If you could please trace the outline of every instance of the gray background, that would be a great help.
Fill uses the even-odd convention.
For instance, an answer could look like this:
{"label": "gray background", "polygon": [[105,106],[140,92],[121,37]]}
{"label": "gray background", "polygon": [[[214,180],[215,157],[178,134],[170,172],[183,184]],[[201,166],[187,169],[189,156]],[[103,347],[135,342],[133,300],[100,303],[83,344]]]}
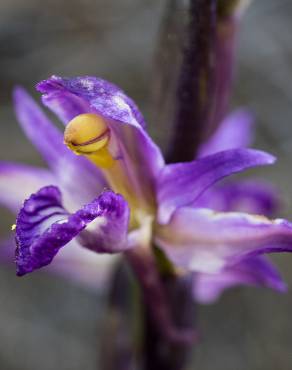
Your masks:
{"label": "gray background", "polygon": [[[109,79],[122,86],[139,104],[146,116],[150,117],[149,98],[149,82],[152,72],[151,64],[160,18],[165,0],[99,0],[95,1],[65,0],[40,1],[34,0],[1,0],[0,5],[0,155],[2,160],[14,160],[38,164],[42,163],[37,153],[19,130],[11,106],[11,87],[16,84],[22,84],[32,92],[35,83],[51,74],[72,75],[93,74]],[[101,339],[102,303],[100,297],[67,281],[39,272],[22,279],[15,278],[13,268],[0,266],[0,370],[53,370],[96,369],[96,353]],[[256,147],[269,150],[278,156],[279,160],[276,166],[261,171],[262,175],[278,185],[283,198],[285,207],[281,215],[292,218],[291,187],[292,173],[291,169],[292,143],[291,115],[292,109],[292,45],[291,41],[292,23],[292,1],[267,0],[253,2],[242,24],[239,47],[237,75],[234,98],[234,105],[247,105],[253,109],[258,118]],[[226,293],[216,305],[199,307],[199,320],[203,337],[202,342],[194,352],[194,362],[190,369],[209,370],[287,370],[292,368],[292,322],[291,318],[292,298],[292,256],[285,255],[275,258],[291,288],[287,295],[282,296],[267,290],[257,290],[250,288],[239,288]],[[0,231],[4,235],[13,221],[13,217],[3,210],[1,217]],[[163,141],[163,133],[152,123],[150,129],[157,140]]]}

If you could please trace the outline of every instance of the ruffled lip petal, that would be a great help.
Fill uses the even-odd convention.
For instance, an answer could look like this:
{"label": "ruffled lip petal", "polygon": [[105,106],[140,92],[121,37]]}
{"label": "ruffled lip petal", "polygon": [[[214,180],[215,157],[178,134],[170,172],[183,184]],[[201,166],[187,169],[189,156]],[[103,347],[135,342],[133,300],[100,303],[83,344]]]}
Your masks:
{"label": "ruffled lip petal", "polygon": [[170,220],[171,216],[176,209],[185,206],[193,205],[196,200],[206,190],[216,182],[223,178],[242,171],[249,168],[261,165],[267,165],[275,162],[275,158],[271,155],[261,151],[249,149],[233,149],[214,154],[189,163],[181,163],[165,166],[158,178],[157,191],[157,195],[159,207],[158,212],[158,220],[161,224],[165,224]]}
{"label": "ruffled lip petal", "polygon": [[58,188],[54,186],[48,186],[41,189],[26,200],[17,218],[16,227],[16,240],[17,246],[16,255],[17,275],[21,276],[26,274],[51,263],[58,251],[80,233],[89,224],[98,217],[102,217],[110,211],[116,201],[117,195],[111,192],[105,192],[93,201],[82,208],[73,214],[69,214],[63,207],[61,201],[61,194]]}
{"label": "ruffled lip petal", "polygon": [[287,286],[277,270],[269,260],[261,256],[260,257],[248,258],[233,266],[229,266],[218,273],[211,274],[197,273],[194,278],[193,292],[194,298],[198,303],[210,304],[217,300],[223,292],[227,289],[241,285],[246,285],[264,287],[270,288],[282,293],[287,292]]}
{"label": "ruffled lip petal", "polygon": [[170,260],[176,265],[180,267],[191,271],[207,273],[217,273],[228,266],[232,266],[249,257],[254,257],[261,254],[277,252],[292,252],[292,224],[285,220],[281,219],[270,220],[263,216],[250,215],[236,212],[222,213],[207,209],[180,208],[176,211],[168,225],[164,226],[158,226],[156,230],[156,242],[164,251]]}

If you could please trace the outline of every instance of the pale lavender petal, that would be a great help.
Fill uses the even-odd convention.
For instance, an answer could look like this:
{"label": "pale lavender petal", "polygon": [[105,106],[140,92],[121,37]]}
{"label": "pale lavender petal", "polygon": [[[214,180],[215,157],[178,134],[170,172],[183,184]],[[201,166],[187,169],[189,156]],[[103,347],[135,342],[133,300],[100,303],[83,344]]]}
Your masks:
{"label": "pale lavender petal", "polygon": [[238,212],[245,212],[255,214],[261,214],[270,217],[272,217],[280,207],[279,192],[274,186],[266,182],[255,180],[241,180],[243,181],[229,182],[222,185],[215,186],[209,189],[200,196],[196,201],[196,207],[201,208],[211,208],[216,211],[223,212],[235,211]]}
{"label": "pale lavender petal", "polygon": [[246,259],[235,265],[227,267],[220,272],[214,274],[196,273],[194,280],[193,291],[194,297],[197,302],[207,304],[212,303],[217,300],[226,289],[241,285],[246,285],[264,287],[270,288],[280,292],[286,292],[287,288],[278,271],[269,260],[261,256]]}
{"label": "pale lavender petal", "polygon": [[68,279],[83,287],[91,290],[94,292],[101,291],[105,291],[108,287],[115,263],[117,262],[118,255],[99,254],[82,247],[75,238],[66,247],[61,249],[54,259],[54,263],[50,264],[46,271]]}
{"label": "pale lavender petal", "polygon": [[254,117],[249,111],[242,109],[238,109],[226,117],[218,128],[208,141],[201,146],[198,155],[199,157],[203,157],[209,155],[225,150],[243,147],[247,147],[251,144],[253,135],[252,130],[254,121]]}
{"label": "pale lavender petal", "polygon": [[27,165],[15,164],[17,163],[0,162],[0,204],[5,206],[13,212],[17,214],[24,200],[32,193],[49,183],[57,183],[53,175],[48,171],[44,169]]}
{"label": "pale lavender petal", "polygon": [[270,220],[263,216],[259,216],[233,212],[227,213],[222,213],[207,209],[197,209],[184,207],[177,210],[174,214],[170,223],[166,226],[161,226],[156,228],[156,242],[164,251],[170,260],[177,265],[188,270],[199,272],[212,273],[220,272],[224,268],[235,264],[248,257],[254,256],[266,253],[279,252],[292,252],[292,224],[285,220],[281,219]]}
{"label": "pale lavender petal", "polygon": [[[43,101],[47,106],[64,120],[68,117],[73,117],[76,111],[71,109],[68,99],[73,96],[74,103],[76,98],[83,100],[83,106],[87,108],[87,113],[97,113],[105,118],[112,134],[111,139],[116,143],[110,147],[115,149],[114,157],[124,162],[130,180],[138,194],[146,194],[146,198],[153,197],[153,193],[156,179],[165,162],[159,149],[154,143],[143,128],[145,125],[142,116],[134,102],[120,89],[114,85],[104,80],[93,77],[78,77],[70,79],[54,76],[38,84],[37,89],[43,93]],[[66,95],[66,104],[62,105],[64,95]]]}
{"label": "pale lavender petal", "polygon": [[105,186],[105,182],[99,170],[92,164],[83,157],[74,155],[63,143],[63,135],[61,131],[56,128],[30,96],[21,88],[17,88],[14,93],[15,107],[18,119],[25,133],[46,160],[53,171],[60,187],[64,193],[66,206],[70,208],[77,209],[84,203],[91,201]]}
{"label": "pale lavender petal", "polygon": [[217,153],[192,162],[174,164],[165,166],[159,176],[157,186],[157,195],[159,207],[158,218],[160,223],[165,224],[169,221],[173,212],[180,207],[192,205],[201,194],[216,182],[225,177],[255,166],[271,164],[275,161],[274,157],[264,152],[250,149],[235,149]]}
{"label": "pale lavender petal", "polygon": [[[67,244],[83,230],[88,224],[93,230],[97,229],[91,224],[95,219],[100,219],[102,225],[110,224],[113,222],[119,222],[117,215],[121,215],[123,224],[125,211],[120,211],[127,206],[121,196],[109,191],[105,192],[93,201],[85,206],[74,214],[70,214],[63,208],[61,200],[61,194],[58,188],[54,186],[48,186],[41,189],[26,200],[17,218],[16,227],[16,239],[17,247],[16,256],[17,274],[20,276],[49,264],[61,248]],[[111,238],[110,252],[114,252],[115,245],[119,252],[126,243],[127,228],[125,232],[119,235],[115,234],[116,239]],[[106,238],[104,246],[99,239],[100,245],[96,246],[102,248],[105,252],[107,240]],[[116,225],[112,228],[115,232]]]}

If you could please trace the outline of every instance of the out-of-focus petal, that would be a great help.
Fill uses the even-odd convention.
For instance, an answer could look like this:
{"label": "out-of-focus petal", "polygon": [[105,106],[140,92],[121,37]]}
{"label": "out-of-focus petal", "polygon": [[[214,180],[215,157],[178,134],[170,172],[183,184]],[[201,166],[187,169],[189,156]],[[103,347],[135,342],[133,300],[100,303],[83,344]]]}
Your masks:
{"label": "out-of-focus petal", "polygon": [[[41,189],[26,200],[17,218],[16,229],[16,239],[17,247],[16,256],[17,274],[20,276],[49,264],[61,248],[71,241],[75,237],[89,224],[94,220],[99,219],[103,229],[108,228],[112,221],[118,222],[116,215],[120,213],[121,203],[125,202],[121,196],[109,191],[102,194],[96,199],[79,210],[75,214],[70,214],[63,208],[61,200],[61,194],[58,188],[54,186],[49,186]],[[116,240],[111,236],[110,252],[113,252],[115,246],[118,252],[126,243],[126,231],[124,234],[116,235]],[[102,249],[106,249],[106,245],[98,245]],[[95,223],[93,230],[96,230],[97,226]],[[102,244],[102,239],[98,241]],[[92,223],[89,227],[93,227]]]}
{"label": "out-of-focus petal", "polygon": [[48,171],[44,169],[27,165],[15,164],[17,163],[0,162],[0,204],[4,205],[14,213],[18,212],[24,200],[32,193],[36,191],[40,188],[50,183],[57,183],[53,175]]}
{"label": "out-of-focus petal", "polygon": [[49,265],[47,271],[68,279],[82,286],[95,292],[105,291],[108,287],[108,286],[114,265],[117,261],[118,255],[115,256],[107,254],[98,254],[81,246],[75,238],[66,247],[61,249],[54,259],[54,263]]}
{"label": "out-of-focus petal", "polygon": [[252,130],[254,120],[254,116],[248,111],[243,109],[238,109],[226,117],[223,121],[219,127],[207,142],[201,145],[198,155],[199,157],[203,157],[209,155],[225,150],[243,147],[247,147],[251,144],[253,135]]}
{"label": "out-of-focus petal", "polygon": [[219,272],[224,268],[235,264],[246,258],[266,253],[279,252],[292,252],[292,224],[285,220],[281,219],[270,220],[265,217],[233,212],[227,213],[221,213],[206,209],[197,209],[184,207],[177,210],[174,214],[170,222],[167,226],[158,226],[156,230],[156,244],[161,247],[172,262],[180,267],[196,272],[215,273]]}
{"label": "out-of-focus petal", "polygon": [[[43,101],[49,108],[66,121],[67,117],[73,118],[75,110],[71,110],[69,102],[70,96],[75,101],[76,97],[82,101],[87,113],[95,113],[101,115],[106,120],[116,142],[114,146],[115,150],[114,157],[123,160],[127,166],[128,175],[135,187],[142,188],[138,192],[152,192],[157,177],[164,164],[163,158],[159,149],[154,143],[143,128],[145,125],[143,117],[135,104],[124,92],[114,85],[104,80],[93,77],[78,77],[70,79],[54,76],[49,79],[41,82],[37,87],[39,91],[43,93]],[[63,99],[66,94],[66,104],[63,105]]]}
{"label": "out-of-focus petal", "polygon": [[213,184],[223,178],[232,174],[240,172],[244,170],[255,166],[271,164],[275,161],[274,157],[264,152],[250,149],[234,149],[217,153],[192,162],[169,165],[165,166],[158,178],[157,193],[159,207],[158,216],[159,223],[166,224],[170,219],[172,214],[177,208],[193,204],[200,195]]}
{"label": "out-of-focus petal", "polygon": [[223,212],[235,211],[236,212],[245,212],[255,214],[261,214],[270,217],[272,217],[280,206],[279,193],[275,187],[266,182],[255,180],[241,180],[243,181],[229,182],[222,185],[215,186],[209,189],[200,196],[196,201],[196,207],[201,208],[211,208],[216,211]]}
{"label": "out-of-focus petal", "polygon": [[197,302],[206,304],[215,302],[226,289],[241,285],[261,286],[270,288],[280,292],[285,292],[287,288],[278,271],[269,260],[261,256],[259,257],[248,258],[235,265],[227,267],[218,273],[212,274],[199,273],[195,275],[193,289],[194,298]]}
{"label": "out-of-focus petal", "polygon": [[74,155],[63,143],[63,134],[53,125],[40,108],[28,94],[21,88],[16,88],[14,94],[15,107],[18,119],[25,133],[51,167],[65,196],[64,203],[70,208],[77,209],[84,203],[91,201],[104,187],[105,183],[99,170],[92,164],[83,157]]}

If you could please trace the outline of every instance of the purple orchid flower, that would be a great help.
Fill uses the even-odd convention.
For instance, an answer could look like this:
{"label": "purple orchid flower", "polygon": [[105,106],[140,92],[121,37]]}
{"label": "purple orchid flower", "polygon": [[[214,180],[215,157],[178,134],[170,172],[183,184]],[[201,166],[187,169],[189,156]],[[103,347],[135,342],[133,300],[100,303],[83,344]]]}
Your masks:
{"label": "purple orchid flower", "polygon": [[[239,212],[229,198],[251,201],[254,210],[266,210],[270,192],[262,186],[237,187],[229,184],[234,190],[227,193],[225,187],[214,187],[215,183],[228,176],[255,166],[272,164],[276,158],[261,151],[242,148],[247,144],[247,135],[238,135],[237,143],[221,140],[233,121],[248,133],[246,113],[238,111],[236,118],[225,122],[200,150],[200,158],[190,162],[166,165],[159,149],[147,134],[144,120],[135,103],[116,86],[101,79],[90,77],[81,77],[70,79],[54,76],[38,84],[38,90],[43,93],[43,103],[55,113],[65,124],[65,147],[62,133],[52,124],[32,99],[19,87],[15,93],[16,112],[21,126],[48,163],[50,171],[11,164],[2,164],[0,186],[3,190],[2,202],[15,212],[27,188],[18,189],[20,181],[37,191],[25,201],[17,217],[16,228],[17,251],[16,255],[17,275],[23,275],[49,264],[66,250],[66,259],[79,247],[79,255],[90,253],[94,255],[125,252],[132,262],[135,254],[148,259],[154,245],[163,251],[178,273],[189,272],[195,273],[194,298],[205,303],[214,300],[225,288],[242,283],[267,286],[283,292],[286,287],[274,267],[262,255],[266,253],[292,251],[292,224],[282,219],[270,220],[265,217]],[[210,209],[214,198],[226,203],[217,211]],[[136,273],[149,273],[146,262],[137,266]],[[78,273],[78,259],[73,258],[71,274]],[[7,189],[7,181],[14,178],[16,186]],[[263,200],[257,203],[252,201],[260,194]]]}

